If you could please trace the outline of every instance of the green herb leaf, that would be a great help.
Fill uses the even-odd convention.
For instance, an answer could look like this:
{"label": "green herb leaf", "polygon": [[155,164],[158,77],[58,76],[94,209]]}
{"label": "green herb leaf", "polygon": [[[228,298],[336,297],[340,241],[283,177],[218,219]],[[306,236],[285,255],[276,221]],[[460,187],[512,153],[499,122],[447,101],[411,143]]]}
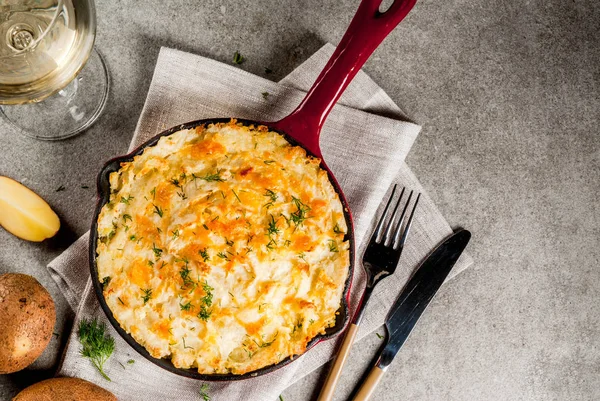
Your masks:
{"label": "green herb leaf", "polygon": [[89,186],[85,185],[81,185],[81,188],[84,189],[89,189]]}
{"label": "green herb leaf", "polygon": [[158,207],[160,206],[154,205],[153,204],[155,211],[154,209],[154,213],[159,215],[160,218],[164,217],[163,216],[163,212],[162,208]]}
{"label": "green herb leaf", "polygon": [[210,258],[207,251],[207,248],[205,248],[200,250],[199,249],[199,253],[201,257],[202,257],[204,262],[210,261],[209,260]]}
{"label": "green herb leaf", "polygon": [[329,250],[332,252],[339,252],[338,245],[337,247],[337,242],[334,240],[332,239],[328,241],[329,243]]}
{"label": "green herb leaf", "polygon": [[111,277],[109,276],[105,276],[107,277],[104,277],[101,283],[102,285],[102,289],[105,290],[109,284],[111,280]]}
{"label": "green herb leaf", "polygon": [[157,259],[160,258],[163,252],[163,250],[159,248],[156,247],[154,243],[153,244],[152,251],[154,252],[155,256]]}
{"label": "green herb leaf", "polygon": [[181,311],[187,311],[191,310],[192,306],[192,303],[190,302],[185,303],[187,304],[181,304],[180,302],[180,307]]}
{"label": "green herb leaf", "polygon": [[127,214],[125,214],[121,217],[123,217],[124,222],[127,222],[127,220],[132,221],[132,219],[131,215]]}
{"label": "green herb leaf", "polygon": [[376,332],[376,334],[379,339],[383,339],[385,337]]}
{"label": "green herb leaf", "polygon": [[243,63],[245,60],[245,58],[238,52],[240,51],[236,51],[234,54],[233,59],[233,63],[238,64],[238,65]]}
{"label": "green herb leaf", "polygon": [[132,359],[129,359],[127,362],[127,364],[131,364],[130,365],[135,363],[136,362]]}
{"label": "green herb leaf", "polygon": [[296,207],[297,210],[290,215],[290,219],[297,227],[302,224],[307,219],[307,214],[311,209],[299,199],[293,196],[292,197],[292,201]]}
{"label": "green herb leaf", "polygon": [[83,347],[81,351],[81,356],[88,358],[106,380],[111,381],[111,379],[107,376],[103,370],[104,363],[109,359],[113,352],[115,347],[115,341],[110,335],[106,333],[106,326],[96,320],[88,320],[84,318],[80,322],[78,332],[79,340]]}
{"label": "green herb leaf", "polygon": [[232,189],[232,191],[235,196],[240,203],[242,203],[241,200],[235,191]]}
{"label": "green herb leaf", "polygon": [[210,401],[211,399],[211,398],[208,393],[209,387],[209,385],[205,383],[203,384],[202,384],[199,391],[200,391],[200,396],[202,397],[202,401]]}
{"label": "green herb leaf", "polygon": [[150,288],[148,289],[142,289],[142,291],[144,294],[142,297],[142,299],[144,303],[144,305],[151,299],[152,295],[152,289]]}
{"label": "green herb leaf", "polygon": [[131,200],[135,198],[134,197],[130,195],[126,197],[121,196],[120,203],[125,203],[123,204],[129,205]]}
{"label": "green herb leaf", "polygon": [[262,96],[264,100],[267,100],[269,95],[270,95],[269,92],[265,92],[267,91],[263,92],[262,91]]}
{"label": "green herb leaf", "polygon": [[343,232],[340,228],[338,224],[337,225],[337,222],[333,228],[334,233],[337,234],[342,234]]}
{"label": "green herb leaf", "polygon": [[61,185],[54,191],[58,192],[66,190],[64,189],[66,188],[62,185]]}
{"label": "green herb leaf", "polygon": [[280,231],[276,224],[276,220],[274,219],[273,215],[270,215],[271,221],[268,223],[267,234],[270,237],[279,233]]}

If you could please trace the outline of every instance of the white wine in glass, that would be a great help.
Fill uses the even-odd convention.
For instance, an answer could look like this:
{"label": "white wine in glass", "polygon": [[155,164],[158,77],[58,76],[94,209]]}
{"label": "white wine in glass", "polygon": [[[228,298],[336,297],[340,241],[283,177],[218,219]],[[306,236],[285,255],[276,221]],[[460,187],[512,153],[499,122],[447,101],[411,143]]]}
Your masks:
{"label": "white wine in glass", "polygon": [[55,140],[73,136],[90,126],[102,112],[108,95],[109,75],[101,56],[94,48],[96,21],[93,0],[0,0],[0,100],[1,110],[5,118],[24,133],[39,139]]}

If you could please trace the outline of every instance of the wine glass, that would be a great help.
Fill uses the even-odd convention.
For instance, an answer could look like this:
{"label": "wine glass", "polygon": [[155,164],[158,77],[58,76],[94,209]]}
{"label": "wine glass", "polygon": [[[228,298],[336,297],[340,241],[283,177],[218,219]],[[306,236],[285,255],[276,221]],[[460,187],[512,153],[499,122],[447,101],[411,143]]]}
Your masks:
{"label": "wine glass", "polygon": [[89,127],[100,115],[106,103],[109,89],[109,74],[101,54],[94,49],[96,26],[95,10],[93,0],[0,0],[0,110],[6,120],[26,134],[38,139],[51,140],[63,139],[77,134]]}

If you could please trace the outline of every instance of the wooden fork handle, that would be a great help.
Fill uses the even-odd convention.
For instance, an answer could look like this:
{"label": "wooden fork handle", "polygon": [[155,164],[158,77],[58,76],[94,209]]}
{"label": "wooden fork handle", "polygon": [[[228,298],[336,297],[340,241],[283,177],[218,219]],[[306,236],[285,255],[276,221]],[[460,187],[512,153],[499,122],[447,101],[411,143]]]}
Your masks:
{"label": "wooden fork handle", "polygon": [[383,376],[384,372],[379,366],[374,366],[361,386],[353,401],[368,401],[372,395],[377,385]]}
{"label": "wooden fork handle", "polygon": [[336,357],[333,365],[327,377],[319,396],[318,401],[330,401],[333,397],[334,391],[342,372],[343,366],[346,361],[349,354],[357,332],[359,327],[356,324],[352,323],[348,329],[341,346]]}

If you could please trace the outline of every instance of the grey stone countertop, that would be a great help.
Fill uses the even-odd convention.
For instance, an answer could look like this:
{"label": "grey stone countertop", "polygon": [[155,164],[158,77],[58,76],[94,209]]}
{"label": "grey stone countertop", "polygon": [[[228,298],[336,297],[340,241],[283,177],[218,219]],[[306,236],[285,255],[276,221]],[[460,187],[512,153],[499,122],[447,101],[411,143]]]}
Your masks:
{"label": "grey stone countertop", "polygon": [[[469,228],[474,236],[469,248],[476,264],[439,292],[376,390],[374,400],[600,400],[600,213],[599,206],[600,190],[600,2],[595,0],[459,1],[421,0],[363,68],[423,129],[406,161],[452,225]],[[279,80],[327,42],[338,43],[356,9],[358,1],[283,1],[97,0],[98,24],[97,44],[105,56],[112,75],[111,93],[106,111],[95,126],[76,138],[52,143],[25,138],[0,120],[0,174],[19,179],[46,199],[60,216],[64,227],[58,238],[40,244],[21,241],[0,228],[0,272],[21,272],[33,275],[53,294],[58,310],[57,336],[40,359],[25,371],[0,377],[0,399],[7,400],[27,384],[52,376],[73,315],[44,266],[88,229],[95,200],[94,181],[105,160],[126,152],[143,104],[160,46],[170,46],[229,63],[237,49],[248,59],[240,68],[265,77],[264,66],[273,70],[268,79]],[[381,342],[375,334],[353,350],[335,400],[345,400]],[[322,368],[284,392],[284,401],[314,400],[326,372]]]}

